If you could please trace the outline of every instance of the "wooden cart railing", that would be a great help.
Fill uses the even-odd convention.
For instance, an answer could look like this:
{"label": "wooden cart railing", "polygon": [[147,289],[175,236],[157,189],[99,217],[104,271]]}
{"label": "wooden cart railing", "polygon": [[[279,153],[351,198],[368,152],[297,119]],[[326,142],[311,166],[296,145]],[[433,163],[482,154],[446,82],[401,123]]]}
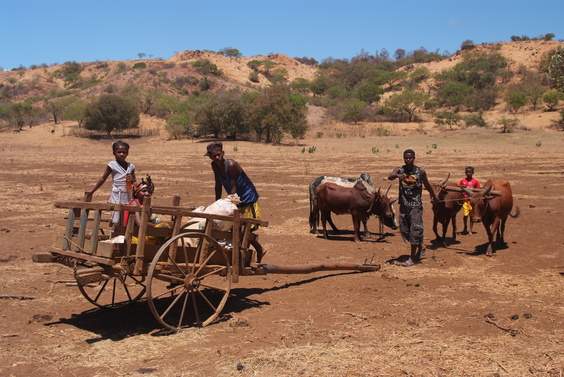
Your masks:
{"label": "wooden cart railing", "polygon": [[[48,253],[35,253],[32,259],[37,262],[54,262],[73,267],[77,286],[86,299],[97,306],[112,308],[137,301],[146,293],[147,302],[156,319],[164,326],[175,331],[190,325],[204,326],[215,320],[223,308],[230,292],[231,284],[239,281],[240,276],[263,275],[270,273],[281,273],[286,274],[333,270],[377,271],[381,266],[372,264],[346,263],[327,263],[303,265],[277,265],[260,263],[262,248],[253,227],[268,227],[267,221],[243,217],[236,210],[233,216],[225,216],[194,211],[193,207],[179,206],[180,198],[174,198],[172,206],[152,206],[150,198],[146,198],[143,207],[91,202],[71,201],[54,203],[57,208],[69,209],[64,235],[58,237]],[[126,225],[109,227],[109,211],[125,211],[141,213],[140,227],[136,225],[135,216],[130,216]],[[148,226],[150,214],[156,214],[167,227]],[[120,235],[124,243],[113,243]],[[194,229],[195,220],[198,227]]]}

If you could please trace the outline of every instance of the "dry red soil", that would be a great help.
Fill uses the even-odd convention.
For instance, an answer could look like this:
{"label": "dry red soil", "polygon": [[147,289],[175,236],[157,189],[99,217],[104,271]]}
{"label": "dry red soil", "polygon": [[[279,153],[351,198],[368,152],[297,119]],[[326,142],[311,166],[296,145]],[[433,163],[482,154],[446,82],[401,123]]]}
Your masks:
{"label": "dry red soil", "polygon": [[[339,261],[362,262],[368,258],[382,266],[378,272],[362,273],[337,271],[298,275],[273,275],[244,277],[232,287],[231,295],[218,321],[204,328],[192,328],[173,334],[163,331],[150,312],[145,300],[113,311],[95,308],[81,296],[76,286],[56,282],[73,280],[72,271],[59,265],[32,263],[31,253],[46,250],[63,231],[65,211],[53,207],[54,202],[80,199],[84,190],[92,187],[112,157],[110,142],[79,139],[51,132],[46,125],[18,133],[0,133],[0,153],[3,188],[0,192],[0,295],[29,296],[33,299],[2,298],[0,328],[0,376],[20,376],[302,376],[561,376],[564,372],[564,235],[562,133],[524,130],[505,135],[491,129],[472,129],[408,136],[302,139],[299,144],[274,146],[247,142],[225,142],[226,157],[238,160],[259,189],[262,214],[269,226],[259,231],[259,239],[268,252],[263,262],[286,264]],[[377,185],[388,188],[387,176],[393,168],[402,164],[402,150],[412,147],[417,153],[416,163],[426,170],[431,181],[443,179],[449,172],[455,180],[462,179],[465,165],[474,165],[478,180],[501,179],[510,180],[521,217],[507,220],[506,245],[489,258],[484,255],[486,235],[481,223],[474,226],[475,236],[461,235],[446,248],[433,244],[432,215],[426,193],[425,228],[426,255],[421,264],[407,268],[385,262],[405,256],[409,249],[397,232],[387,229],[388,236],[382,241],[353,242],[349,215],[333,216],[344,232],[327,240],[309,232],[308,184],[316,177],[327,174],[355,177],[364,172],[370,173]],[[214,198],[210,160],[204,157],[205,141],[171,141],[160,138],[132,139],[129,160],[137,165],[137,177],[150,173],[156,184],[154,203],[170,204],[174,195],[181,195],[182,203],[197,206],[210,204]],[[108,181],[95,195],[94,201],[107,201],[110,185]],[[370,219],[368,228],[377,232],[377,220]],[[396,182],[389,193],[397,195]]]}

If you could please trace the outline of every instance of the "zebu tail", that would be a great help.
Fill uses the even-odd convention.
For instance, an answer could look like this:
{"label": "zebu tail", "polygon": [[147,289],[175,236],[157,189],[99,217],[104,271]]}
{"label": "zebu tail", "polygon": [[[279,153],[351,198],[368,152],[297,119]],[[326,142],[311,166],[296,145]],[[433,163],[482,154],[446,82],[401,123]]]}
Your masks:
{"label": "zebu tail", "polygon": [[309,222],[310,228],[310,233],[317,233],[317,228],[319,224],[319,212],[317,200],[316,195],[316,189],[321,183],[325,177],[323,176],[316,179],[310,183],[309,188],[310,210]]}
{"label": "zebu tail", "polygon": [[310,185],[309,191],[310,213],[309,218],[310,232],[313,232],[318,222],[317,219],[317,202],[315,197],[315,193],[313,190],[312,185]]}
{"label": "zebu tail", "polygon": [[515,214],[513,214],[509,213],[509,216],[513,218],[515,218],[519,217],[520,213],[520,208],[521,207],[517,206],[515,208]]}

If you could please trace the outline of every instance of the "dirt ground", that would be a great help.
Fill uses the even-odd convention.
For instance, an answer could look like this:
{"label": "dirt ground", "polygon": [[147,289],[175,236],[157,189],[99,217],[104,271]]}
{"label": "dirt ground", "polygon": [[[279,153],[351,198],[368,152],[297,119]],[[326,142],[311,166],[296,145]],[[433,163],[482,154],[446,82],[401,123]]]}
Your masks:
{"label": "dirt ground", "polygon": [[[31,254],[51,247],[56,235],[63,233],[65,211],[54,207],[53,202],[79,199],[95,183],[112,157],[110,142],[65,137],[44,125],[18,133],[0,133],[1,178],[4,186],[0,192],[0,294],[30,296],[34,299],[2,298],[0,330],[0,375],[7,376],[351,376],[562,376],[564,372],[564,323],[563,192],[564,166],[562,157],[563,133],[528,131],[503,134],[491,129],[472,129],[403,136],[306,139],[295,145],[276,146],[244,142],[225,142],[226,157],[238,159],[261,193],[261,212],[270,225],[259,231],[259,239],[268,252],[263,262],[286,264],[338,261],[362,262],[369,258],[382,265],[380,271],[367,273],[343,272],[322,272],[305,275],[275,275],[244,277],[233,287],[220,321],[204,328],[192,328],[173,335],[161,329],[144,300],[128,307],[112,310],[97,309],[82,297],[77,287],[55,282],[73,280],[72,271],[59,265],[32,263]],[[426,255],[421,264],[407,268],[385,262],[407,255],[409,248],[392,229],[384,241],[353,242],[349,215],[333,216],[338,226],[347,231],[326,240],[309,232],[308,184],[316,177],[327,174],[354,177],[367,171],[378,185],[388,188],[386,177],[393,168],[402,164],[402,150],[412,147],[417,153],[416,164],[426,169],[431,182],[441,180],[450,172],[454,180],[462,179],[465,165],[474,165],[478,180],[501,179],[510,180],[521,217],[507,220],[506,245],[491,257],[484,256],[486,235],[481,223],[474,226],[475,236],[461,235],[446,248],[433,244],[431,209],[426,193],[425,227]],[[213,179],[208,158],[203,157],[206,141],[170,141],[157,137],[130,140],[131,150],[128,160],[137,165],[137,178],[151,173],[156,185],[154,204],[170,204],[173,196],[180,195],[183,203],[197,206],[213,203]],[[95,195],[94,201],[107,201],[111,182],[107,182]],[[371,218],[369,228],[376,233],[377,221]],[[397,196],[396,181],[390,192],[393,197]]]}

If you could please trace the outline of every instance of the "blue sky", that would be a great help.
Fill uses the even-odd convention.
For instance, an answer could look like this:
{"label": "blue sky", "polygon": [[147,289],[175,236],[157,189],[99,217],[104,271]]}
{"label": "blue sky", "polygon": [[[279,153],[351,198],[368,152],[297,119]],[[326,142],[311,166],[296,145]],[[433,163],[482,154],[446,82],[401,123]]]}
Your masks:
{"label": "blue sky", "polygon": [[7,69],[32,65],[62,63],[67,61],[86,62],[109,60],[134,60],[142,52],[154,58],[168,59],[176,53],[186,50],[219,50],[225,47],[237,48],[244,56],[264,55],[277,52],[292,57],[312,57],[321,62],[324,58],[350,59],[364,50],[371,55],[385,47],[392,57],[398,47],[409,52],[424,46],[429,51],[456,53],[462,41],[471,40],[475,43],[509,42],[511,35],[535,37],[549,33],[556,34],[555,40],[564,39],[564,1],[546,0],[539,2],[515,0],[435,1],[409,0],[399,1],[357,0],[340,1],[296,0],[275,1],[235,0],[197,1],[183,0],[148,1],[144,0],[102,0],[92,1],[70,0],[30,0],[21,2],[5,1],[1,7],[3,15],[0,25],[0,67]]}

